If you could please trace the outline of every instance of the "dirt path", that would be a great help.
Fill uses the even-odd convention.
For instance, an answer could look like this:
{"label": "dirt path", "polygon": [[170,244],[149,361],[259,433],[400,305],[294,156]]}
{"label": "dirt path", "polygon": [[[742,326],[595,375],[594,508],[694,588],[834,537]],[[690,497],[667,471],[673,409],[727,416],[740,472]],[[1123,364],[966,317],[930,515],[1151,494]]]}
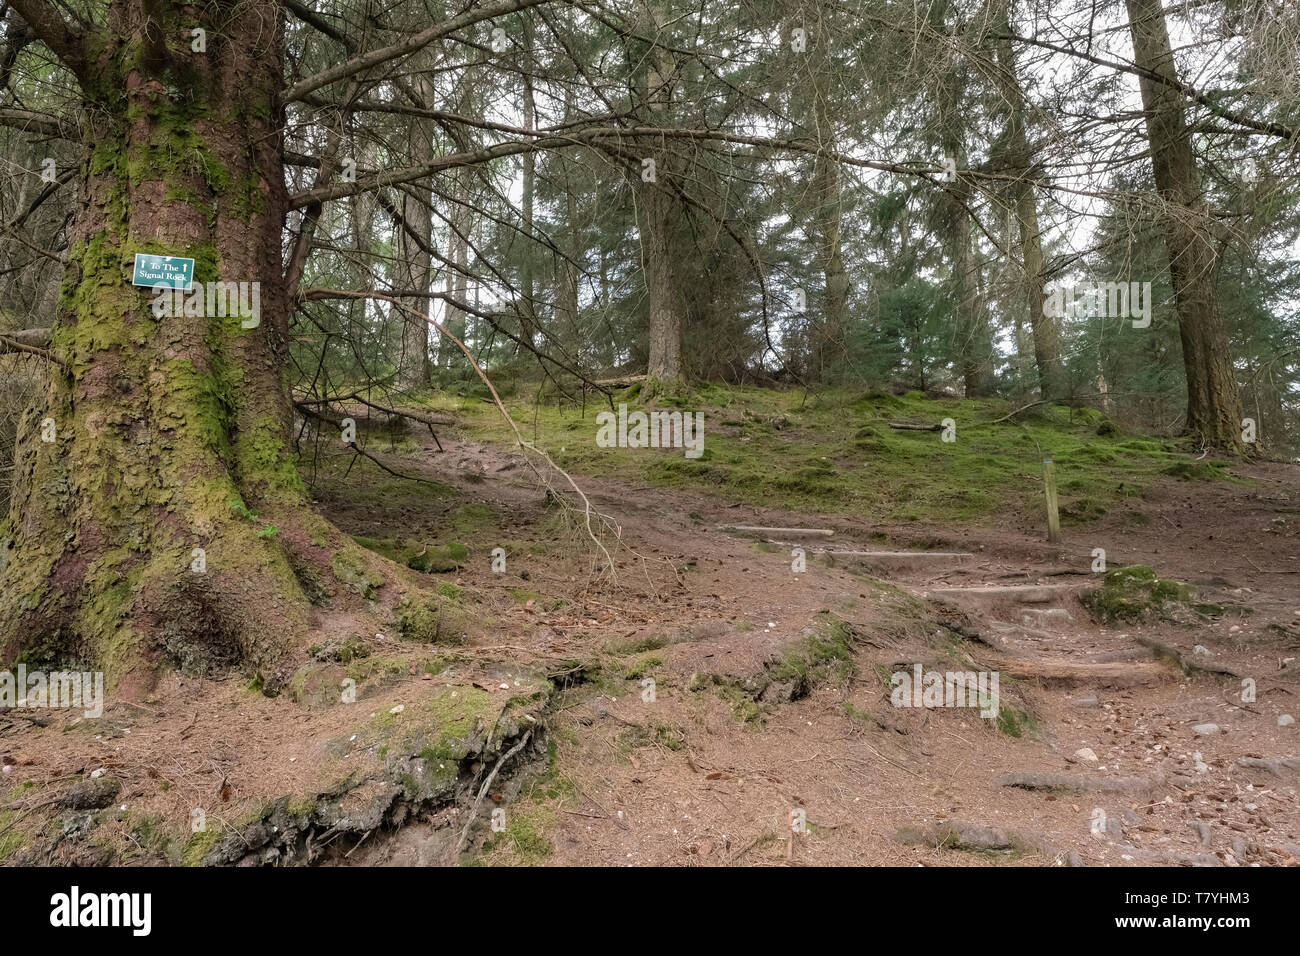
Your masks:
{"label": "dirt path", "polygon": [[[472,794],[483,793],[467,849],[482,862],[590,865],[1061,864],[1293,865],[1300,861],[1300,731],[1278,718],[1300,712],[1300,480],[1294,466],[1245,466],[1246,483],[1165,483],[1131,509],[1049,548],[1033,526],[941,528],[740,506],[704,494],[578,477],[594,505],[621,525],[617,583],[596,572],[591,545],[565,527],[514,453],[441,434],[442,448],[380,458],[453,487],[403,484],[398,492],[375,471],[321,493],[322,508],[350,534],[465,543],[469,555],[457,572],[432,576],[460,588],[475,615],[462,648],[412,648],[365,618],[322,610],[310,641],[354,639],[401,665],[367,688],[357,707],[305,707],[284,695],[270,700],[240,682],[171,678],[146,705],[114,705],[99,722],[56,713],[42,726],[0,714],[0,750],[11,801],[0,812],[0,848],[45,812],[46,849],[23,848],[11,860],[45,862],[157,860],[164,830],[188,836],[191,813],[202,807],[234,858],[279,863],[266,802],[311,793],[352,763],[394,761],[375,728],[459,692],[488,699],[492,714],[545,673],[557,688],[526,775],[507,772],[485,785],[501,747],[463,758],[461,804],[395,814],[333,803],[303,812],[336,849],[311,858],[339,864],[436,864],[453,860]],[[1101,581],[1091,568],[1099,547],[1112,567],[1143,563],[1200,589],[1194,602],[1222,607],[1178,620],[1099,625],[1079,598]],[[998,673],[998,717],[980,717],[981,707],[894,707],[890,678],[920,671]],[[120,780],[122,791],[94,818],[51,809],[70,780],[83,781],[98,767]],[[739,526],[833,530],[833,534],[736,530]],[[491,570],[496,547],[508,552],[506,572]],[[1241,700],[1242,678],[1255,680],[1255,700]],[[505,832],[488,830],[492,810]]]}
{"label": "dirt path", "polygon": [[[627,668],[574,690],[555,719],[556,763],[549,793],[512,809],[555,847],[544,859],[559,864],[901,864],[1293,864],[1300,861],[1299,763],[1239,763],[1300,755],[1296,725],[1278,726],[1279,716],[1295,712],[1300,634],[1300,548],[1296,468],[1261,464],[1248,485],[1168,483],[1142,504],[1147,523],[1104,521],[1058,548],[1041,542],[1035,529],[965,527],[955,530],[737,507],[703,495],[580,478],[596,507],[615,518],[642,564],[622,552],[620,586],[597,586],[582,576],[583,550],[521,561],[532,588],[576,602],[556,612],[520,611],[509,641],[564,654],[619,649]],[[1098,584],[1093,548],[1105,547],[1110,565],[1145,564],[1200,587],[1199,600],[1227,606],[1222,617],[1106,628],[1095,622],[1078,597]],[[446,455],[426,458],[432,474],[491,504],[505,520],[537,518],[538,492],[508,452],[450,439]],[[960,708],[895,708],[883,676],[920,662],[925,669],[998,671],[1015,716],[1008,726]],[[771,663],[817,631],[825,611],[852,626],[853,673],[819,671],[793,694]],[[834,536],[721,530],[729,525],[834,529]],[[499,862],[529,861],[531,846],[516,838],[499,840]],[[1167,647],[1210,670],[1187,674],[1150,647]],[[1241,676],[1256,680],[1257,699],[1243,705]],[[481,567],[463,576],[474,586],[495,583]],[[942,551],[945,557],[844,553]],[[792,571],[794,547],[805,549],[806,571]],[[654,679],[654,702],[645,701],[646,677]],[[807,831],[790,834],[802,811]]]}

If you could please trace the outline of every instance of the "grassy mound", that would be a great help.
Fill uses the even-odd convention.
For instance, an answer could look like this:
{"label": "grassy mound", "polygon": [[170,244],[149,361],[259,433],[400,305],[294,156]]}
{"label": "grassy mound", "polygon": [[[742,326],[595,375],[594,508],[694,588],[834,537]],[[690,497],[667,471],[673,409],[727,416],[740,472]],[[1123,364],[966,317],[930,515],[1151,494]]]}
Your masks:
{"label": "grassy mound", "polygon": [[[603,406],[519,405],[511,409],[529,437],[547,450],[560,466],[587,475],[613,477],[699,491],[776,507],[836,511],[893,519],[961,522],[1014,511],[1036,516],[1042,512],[1042,459],[1055,460],[1063,523],[1077,525],[1092,521],[1140,496],[1152,483],[1172,478],[1227,479],[1227,461],[1196,461],[1189,447],[1177,441],[1126,434],[1098,410],[1044,405],[999,422],[1014,409],[1003,400],[931,399],[919,393],[825,391],[814,395],[759,388],[704,385],[659,399],[655,407],[704,414],[704,449],[700,457],[687,457],[681,448],[599,448],[595,416]],[[475,438],[510,441],[496,413],[483,405],[441,394],[430,401],[468,421]],[[950,442],[943,432],[892,428],[892,424],[939,426],[951,419]],[[636,387],[614,397],[632,412],[641,407]]]}

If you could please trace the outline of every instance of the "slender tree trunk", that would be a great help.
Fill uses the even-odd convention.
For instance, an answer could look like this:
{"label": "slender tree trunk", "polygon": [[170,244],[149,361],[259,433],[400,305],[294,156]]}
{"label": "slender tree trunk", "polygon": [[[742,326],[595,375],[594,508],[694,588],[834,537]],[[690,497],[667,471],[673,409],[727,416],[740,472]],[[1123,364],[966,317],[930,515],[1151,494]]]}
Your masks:
{"label": "slender tree trunk", "polygon": [[[815,374],[822,377],[834,362],[836,352],[843,349],[847,330],[847,304],[849,283],[841,248],[841,209],[839,193],[839,170],[838,163],[819,155],[815,161],[814,181],[818,204],[817,227],[825,288],[821,319],[814,328],[812,367]],[[829,117],[824,115],[825,104],[823,100],[816,109],[820,112],[819,133],[829,136]],[[827,139],[826,146],[834,149],[834,139]]]}
{"label": "slender tree trunk", "polygon": [[[682,345],[684,324],[681,298],[674,273],[674,245],[672,238],[682,211],[672,191],[673,159],[667,143],[660,139],[651,157],[655,162],[655,181],[643,183],[644,226],[643,253],[649,304],[647,377],[652,390],[655,382],[671,383],[683,378]],[[657,43],[650,53],[645,96],[655,122],[664,122],[671,100],[674,69],[671,54]],[[658,4],[651,6],[649,18],[653,33],[661,31],[667,18]]]}
{"label": "slender tree trunk", "polygon": [[[285,651],[306,633],[309,606],[297,576],[308,565],[323,579],[343,537],[309,509],[288,439],[293,415],[286,386],[289,309],[281,268],[286,197],[281,153],[283,13],[271,0],[248,0],[235,6],[177,7],[116,0],[77,74],[84,100],[86,160],[50,347],[55,356],[43,391],[20,427],[10,511],[0,528],[0,661],[94,663],[121,693],[140,693],[167,664],[203,674],[241,664],[257,668],[271,689],[283,683]],[[196,281],[259,282],[260,311],[254,318],[154,311],[154,291],[129,284],[134,253],[194,257]],[[196,24],[209,31],[206,54],[159,38],[184,35]]]}
{"label": "slender tree trunk", "polygon": [[[427,182],[416,182],[409,187],[413,191],[419,190],[419,199],[403,194],[402,213],[404,224],[400,230],[398,247],[402,262],[399,273],[410,292],[429,293],[432,280],[433,219],[431,190]],[[415,315],[399,311],[398,318],[402,323],[402,346],[398,370],[398,383],[403,389],[416,390],[427,388],[431,380],[431,367],[429,357],[429,324],[416,316],[426,315],[431,310],[431,300],[426,296],[417,294],[404,303]],[[432,162],[436,152],[432,123],[422,119],[411,122],[412,160],[417,166]],[[428,73],[417,73],[412,79],[412,89],[424,108],[433,109],[435,92],[433,81]]]}
{"label": "slender tree trunk", "polygon": [[[841,248],[841,202],[838,163],[820,154],[814,160],[815,231],[818,237],[824,284],[821,320],[813,325],[811,367],[814,374],[823,378],[829,366],[833,364],[836,352],[843,349],[847,331],[847,304],[849,285]],[[836,143],[828,103],[823,91],[815,81],[811,92],[813,102],[811,111],[815,137],[819,146],[834,151]],[[824,32],[819,0],[809,24],[814,45],[809,57],[812,62],[823,63],[831,40]]]}
{"label": "slender tree trunk", "polygon": [[[522,244],[523,254],[521,262],[521,294],[520,313],[521,337],[528,345],[535,345],[537,319],[532,240],[534,221],[536,154],[530,151],[523,154],[522,165],[522,208],[524,229],[529,238]],[[534,100],[533,81],[531,75],[525,70],[522,77],[522,101],[523,127],[530,131],[535,129],[536,117]],[[524,17],[524,37],[525,55],[531,59],[533,48],[533,32],[531,19]]]}
{"label": "slender tree trunk", "polygon": [[[1240,451],[1242,404],[1215,288],[1217,258],[1210,214],[1200,183],[1181,96],[1173,88],[1142,76],[1139,80],[1157,190],[1167,206],[1162,216],[1187,382],[1187,431],[1206,445]],[[1147,72],[1176,79],[1176,70],[1161,0],[1126,0],[1136,65]]]}
{"label": "slender tree trunk", "polygon": [[[469,236],[472,225],[472,211],[469,207],[471,173],[468,168],[458,168],[454,174],[455,191],[454,196],[455,202],[450,217],[451,234],[448,259],[453,264],[447,279],[447,291],[457,303],[466,303],[468,292]],[[467,327],[467,312],[448,302],[446,328],[454,336],[464,343]],[[440,343],[440,356],[444,356],[446,367],[455,367],[463,364],[464,356],[455,345],[445,340]]]}
{"label": "slender tree trunk", "polygon": [[[969,187],[959,180],[954,186],[955,194],[951,199],[951,252],[955,303],[957,356],[967,398],[991,395],[994,389],[992,334],[979,297],[979,269],[973,245],[971,216],[966,204],[971,199]],[[949,141],[947,155],[954,157],[959,168],[964,168],[966,161],[965,153],[957,143]]]}
{"label": "slender tree trunk", "polygon": [[1004,36],[997,41],[997,57],[1000,65],[1004,91],[1009,101],[1008,151],[1011,164],[1019,178],[1014,187],[1014,193],[1023,265],[1024,288],[1033,339],[1034,354],[1041,395],[1045,400],[1063,398],[1065,379],[1060,349],[1060,330],[1056,319],[1045,312],[1046,286],[1045,265],[1037,203],[1032,182],[1033,159],[1027,137],[1025,100],[1020,82],[1013,48],[1009,38],[1010,28],[1007,4],[1001,5],[999,29]]}
{"label": "slender tree trunk", "polygon": [[571,337],[571,346],[575,354],[582,349],[581,333],[578,327],[579,303],[579,276],[577,263],[581,261],[584,253],[581,240],[581,234],[577,226],[578,209],[574,189],[570,181],[569,165],[562,157],[559,161],[563,164],[563,183],[566,207],[566,220],[563,234],[565,238],[564,245],[567,258],[557,258],[556,273],[555,312],[558,327],[566,337]]}

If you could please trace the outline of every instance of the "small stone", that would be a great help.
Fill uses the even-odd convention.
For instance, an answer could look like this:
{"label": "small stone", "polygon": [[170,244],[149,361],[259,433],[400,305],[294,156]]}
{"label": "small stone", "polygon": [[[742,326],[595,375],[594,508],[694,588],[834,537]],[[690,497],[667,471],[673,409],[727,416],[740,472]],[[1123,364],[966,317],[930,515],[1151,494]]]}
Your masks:
{"label": "small stone", "polygon": [[1192,727],[1193,732],[1199,735],[1210,735],[1218,733],[1220,729],[1216,723],[1204,723]]}
{"label": "small stone", "polygon": [[1295,718],[1288,714],[1282,714],[1277,719],[1278,726],[1282,727],[1289,726],[1295,723]]}
{"label": "small stone", "polygon": [[1203,645],[1198,644],[1194,646],[1193,652],[1194,654],[1207,657],[1212,656],[1210,650]]}
{"label": "small stone", "polygon": [[1092,762],[1097,762],[1098,758],[1094,751],[1086,746],[1075,751],[1075,756],[1085,761]]}
{"label": "small stone", "polygon": [[95,770],[90,774],[92,779],[98,779],[105,775],[107,769],[103,768],[99,768]]}
{"label": "small stone", "polygon": [[393,714],[397,714],[403,712],[405,708],[404,705],[397,705],[390,709],[389,713]]}

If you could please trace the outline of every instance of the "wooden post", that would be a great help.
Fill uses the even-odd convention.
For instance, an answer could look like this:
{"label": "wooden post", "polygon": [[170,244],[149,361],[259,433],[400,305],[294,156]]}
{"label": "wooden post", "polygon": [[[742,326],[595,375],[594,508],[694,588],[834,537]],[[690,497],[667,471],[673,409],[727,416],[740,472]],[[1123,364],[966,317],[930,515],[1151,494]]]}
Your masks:
{"label": "wooden post", "polygon": [[1047,506],[1048,528],[1049,532],[1048,539],[1050,543],[1060,544],[1060,528],[1056,482],[1053,459],[1044,460],[1044,475]]}

